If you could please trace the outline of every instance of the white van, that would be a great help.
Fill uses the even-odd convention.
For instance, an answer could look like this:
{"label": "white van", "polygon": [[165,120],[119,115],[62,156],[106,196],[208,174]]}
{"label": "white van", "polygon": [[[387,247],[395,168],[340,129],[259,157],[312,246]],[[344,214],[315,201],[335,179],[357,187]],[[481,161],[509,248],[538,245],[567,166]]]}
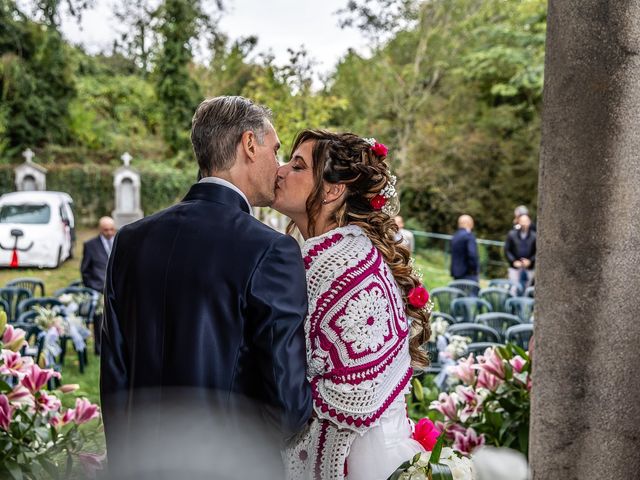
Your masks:
{"label": "white van", "polygon": [[47,191],[24,191],[4,194],[0,198],[0,267],[10,266],[17,238],[18,267],[58,267],[67,259],[73,257],[73,249],[75,241],[75,223],[72,208],[73,200],[67,193]]}

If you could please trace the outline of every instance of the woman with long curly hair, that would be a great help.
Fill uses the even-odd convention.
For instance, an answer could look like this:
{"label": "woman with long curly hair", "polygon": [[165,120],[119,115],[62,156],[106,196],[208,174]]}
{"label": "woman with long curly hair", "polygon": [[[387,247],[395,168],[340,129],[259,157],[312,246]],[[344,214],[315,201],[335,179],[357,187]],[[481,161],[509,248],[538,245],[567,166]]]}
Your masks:
{"label": "woman with long curly hair", "polygon": [[409,251],[396,239],[397,227],[394,221],[395,179],[390,175],[385,145],[348,133],[335,133],[318,130],[304,130],[296,137],[290,162],[278,169],[274,208],[290,218],[305,240],[302,250],[306,270],[309,310],[305,325],[307,356],[307,375],[312,387],[314,413],[306,428],[291,440],[284,454],[288,477],[292,479],[313,479],[384,480],[402,463],[424,449],[411,438],[411,424],[408,418],[404,395],[408,393],[413,367],[426,367],[427,356],[420,346],[430,335],[423,287],[411,268]]}

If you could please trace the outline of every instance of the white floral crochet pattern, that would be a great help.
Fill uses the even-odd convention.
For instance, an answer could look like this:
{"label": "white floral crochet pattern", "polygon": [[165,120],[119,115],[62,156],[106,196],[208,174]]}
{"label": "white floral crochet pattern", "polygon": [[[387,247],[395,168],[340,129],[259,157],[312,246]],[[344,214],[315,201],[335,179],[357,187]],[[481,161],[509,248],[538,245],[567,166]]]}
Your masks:
{"label": "white floral crochet pattern", "polygon": [[361,291],[358,296],[349,300],[345,310],[345,315],[339,318],[336,323],[343,329],[342,336],[346,342],[352,342],[352,348],[358,353],[368,350],[375,352],[384,344],[385,337],[389,336],[389,329],[388,325],[391,315],[388,301],[384,298],[380,287],[374,287],[374,289]]}

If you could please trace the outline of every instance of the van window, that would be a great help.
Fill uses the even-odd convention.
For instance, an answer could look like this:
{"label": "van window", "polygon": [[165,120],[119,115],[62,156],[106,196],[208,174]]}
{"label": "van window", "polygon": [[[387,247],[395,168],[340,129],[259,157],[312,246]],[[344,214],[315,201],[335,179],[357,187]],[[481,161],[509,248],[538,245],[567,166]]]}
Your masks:
{"label": "van window", "polygon": [[3,205],[0,209],[0,223],[38,224],[49,224],[51,213],[49,205],[43,204],[23,204],[21,205]]}

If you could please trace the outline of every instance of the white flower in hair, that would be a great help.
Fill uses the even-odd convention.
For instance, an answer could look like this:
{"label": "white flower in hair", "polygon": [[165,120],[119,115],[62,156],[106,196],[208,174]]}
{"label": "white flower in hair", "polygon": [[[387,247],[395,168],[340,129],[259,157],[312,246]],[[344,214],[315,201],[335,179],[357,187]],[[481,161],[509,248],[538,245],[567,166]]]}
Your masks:
{"label": "white flower in hair", "polygon": [[376,142],[375,138],[371,137],[369,138],[364,138],[362,139],[372,147],[374,146]]}

